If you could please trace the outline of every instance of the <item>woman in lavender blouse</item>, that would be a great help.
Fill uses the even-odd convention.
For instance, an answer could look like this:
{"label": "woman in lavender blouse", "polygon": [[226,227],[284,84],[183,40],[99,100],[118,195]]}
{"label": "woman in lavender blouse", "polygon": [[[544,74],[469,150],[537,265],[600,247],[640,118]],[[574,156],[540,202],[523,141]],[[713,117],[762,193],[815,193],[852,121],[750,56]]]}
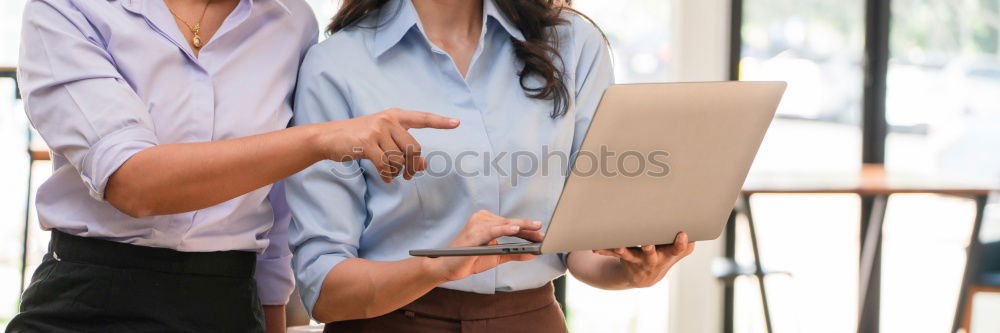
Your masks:
{"label": "woman in lavender blouse", "polygon": [[250,332],[267,331],[283,331],[283,308],[293,287],[286,233],[289,216],[278,181],[321,160],[345,161],[363,158],[374,160],[382,179],[388,182],[400,174],[407,179],[427,166],[407,128],[455,128],[459,122],[430,114],[394,109],[360,118],[285,129],[292,114],[291,98],[300,61],[319,36],[312,11],[303,0],[30,0],[25,8],[19,74],[29,119],[52,149],[54,173],[38,190],[36,206],[42,227],[53,232],[48,252],[23,296],[20,311],[7,328],[8,332]]}

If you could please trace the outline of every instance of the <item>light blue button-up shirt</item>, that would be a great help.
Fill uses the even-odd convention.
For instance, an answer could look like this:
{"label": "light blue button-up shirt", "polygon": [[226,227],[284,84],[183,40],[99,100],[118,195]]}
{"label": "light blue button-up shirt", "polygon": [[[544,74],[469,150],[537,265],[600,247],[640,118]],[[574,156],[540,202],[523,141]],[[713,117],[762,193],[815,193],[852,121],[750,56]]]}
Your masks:
{"label": "light blue button-up shirt", "polygon": [[[465,79],[447,54],[427,40],[411,0],[392,0],[357,26],[342,31],[310,49],[303,63],[295,101],[296,112],[293,122],[297,125],[347,119],[372,114],[392,107],[431,112],[462,120],[459,128],[452,130],[411,130],[429,163],[429,170],[410,181],[382,182],[371,162],[320,162],[286,180],[286,191],[293,216],[290,238],[295,254],[293,263],[302,296],[311,314],[326,275],[334,266],[348,258],[388,261],[406,259],[411,249],[447,246],[474,212],[484,209],[508,217],[549,221],[568,171],[567,158],[580,144],[604,90],[613,82],[610,56],[603,37],[593,25],[575,14],[564,13],[568,23],[558,28],[560,54],[565,64],[565,79],[572,104],[566,116],[551,119],[552,101],[527,98],[517,75],[522,66],[515,55],[511,39],[524,40],[520,31],[498,11],[492,0],[485,0],[482,35]],[[540,287],[565,272],[565,264],[557,255],[545,255],[529,262],[509,263],[462,280],[446,283],[441,287],[487,294]],[[540,170],[528,176],[516,173],[531,168],[529,154],[552,157],[543,167],[540,158],[533,163]],[[539,79],[531,77],[528,84],[541,84]]]}
{"label": "light blue button-up shirt", "polygon": [[276,190],[269,201],[269,186],[206,209],[188,213],[132,219],[104,201],[104,190],[110,176],[133,154],[159,144],[198,142],[238,138],[283,129],[291,116],[291,98],[300,61],[306,49],[315,43],[318,31],[312,11],[303,0],[241,0],[196,59],[163,0],[30,0],[25,9],[19,75],[28,117],[52,150],[54,173],[38,190],[36,206],[42,227],[72,234],[146,246],[188,251],[248,250],[261,252],[256,273],[263,304],[284,304],[293,287],[287,243],[287,209],[283,204],[283,191]]}

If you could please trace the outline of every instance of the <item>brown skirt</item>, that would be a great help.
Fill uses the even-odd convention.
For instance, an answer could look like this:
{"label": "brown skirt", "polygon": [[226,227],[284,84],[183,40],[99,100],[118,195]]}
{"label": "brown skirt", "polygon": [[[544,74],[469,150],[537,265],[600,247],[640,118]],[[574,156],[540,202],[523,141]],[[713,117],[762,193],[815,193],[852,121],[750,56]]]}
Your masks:
{"label": "brown skirt", "polygon": [[423,332],[434,333],[455,332],[472,333],[487,332],[567,332],[562,311],[554,296],[552,284],[540,288],[513,292],[499,292],[492,295],[472,293],[440,288],[434,289],[422,297],[398,310],[376,318],[336,322],[325,325],[324,333],[357,332]]}

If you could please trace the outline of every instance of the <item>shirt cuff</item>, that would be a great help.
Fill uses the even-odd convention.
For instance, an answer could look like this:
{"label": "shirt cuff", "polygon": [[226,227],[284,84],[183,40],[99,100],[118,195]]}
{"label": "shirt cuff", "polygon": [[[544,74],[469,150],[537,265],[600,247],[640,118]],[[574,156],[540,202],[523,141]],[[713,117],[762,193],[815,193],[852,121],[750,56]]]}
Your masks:
{"label": "shirt cuff", "polygon": [[126,161],[139,152],[157,145],[158,141],[153,132],[146,128],[136,125],[122,128],[111,133],[98,140],[89,150],[82,165],[83,170],[79,170],[82,179],[88,188],[90,196],[99,201],[105,201],[104,192],[109,179]]}
{"label": "shirt cuff", "polygon": [[257,264],[254,277],[258,285],[258,294],[263,305],[283,305],[287,304],[295,286],[291,265],[292,255],[288,255],[278,258],[264,258],[258,255]]}
{"label": "shirt cuff", "polygon": [[314,307],[317,301],[324,282],[328,273],[336,266],[348,258],[329,254],[320,256],[303,270],[296,270],[299,286],[299,292],[302,298],[303,304],[306,309],[308,314],[312,316]]}

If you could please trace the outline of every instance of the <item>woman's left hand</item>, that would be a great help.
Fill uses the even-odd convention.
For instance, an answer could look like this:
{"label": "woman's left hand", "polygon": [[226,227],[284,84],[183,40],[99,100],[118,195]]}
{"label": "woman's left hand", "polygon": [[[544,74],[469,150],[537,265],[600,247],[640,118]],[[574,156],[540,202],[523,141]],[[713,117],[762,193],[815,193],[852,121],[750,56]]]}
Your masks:
{"label": "woman's left hand", "polygon": [[652,286],[661,280],[672,266],[693,252],[695,247],[694,242],[689,242],[686,233],[681,232],[676,236],[673,244],[656,246],[652,245],[643,246],[639,248],[621,248],[605,250],[594,250],[598,254],[618,258],[626,278],[632,288],[644,288]]}

